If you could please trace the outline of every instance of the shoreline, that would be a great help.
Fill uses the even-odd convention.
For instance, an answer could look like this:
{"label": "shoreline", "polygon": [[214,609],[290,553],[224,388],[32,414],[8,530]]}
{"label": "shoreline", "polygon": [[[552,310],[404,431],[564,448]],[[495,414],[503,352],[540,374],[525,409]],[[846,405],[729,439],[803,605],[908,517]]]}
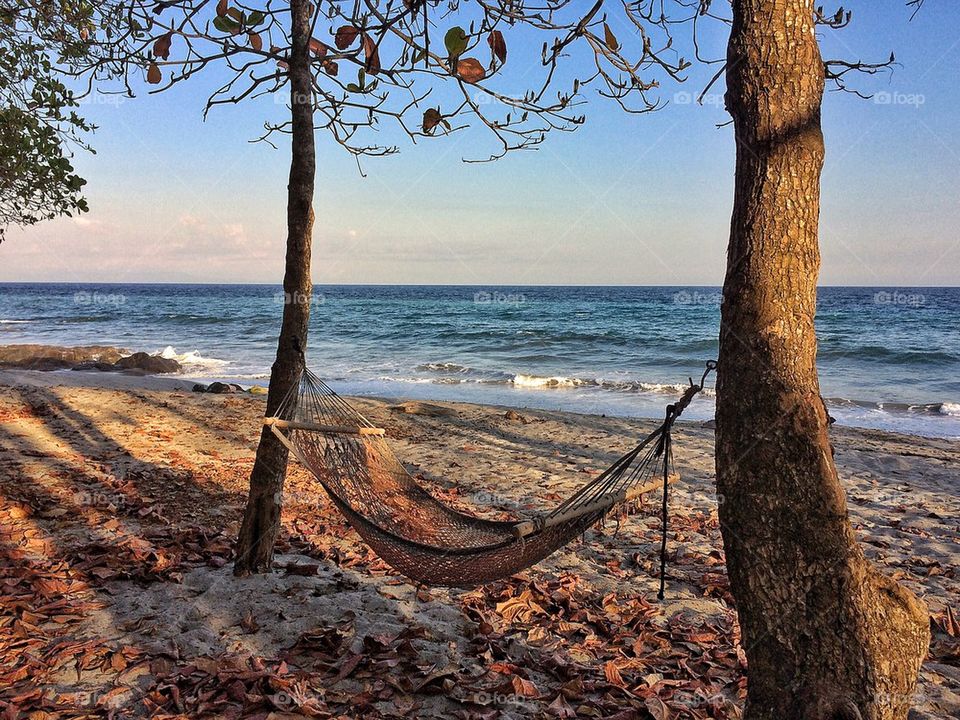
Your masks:
{"label": "shoreline", "polygon": [[[636,420],[657,420],[664,408],[679,396],[679,388],[676,393],[663,390],[642,396],[611,399],[585,395],[571,395],[569,388],[543,387],[514,388],[498,393],[480,385],[456,385],[441,383],[380,383],[330,380],[338,392],[344,396],[378,399],[390,402],[414,401],[459,403],[519,410],[540,410]],[[0,365],[0,386],[18,384],[51,387],[59,386],[112,389],[191,390],[195,384],[218,382],[238,384],[247,392],[252,387],[266,388],[269,377],[255,378],[218,374],[188,373],[150,374],[61,369],[55,370],[38,370]],[[838,420],[830,427],[881,432],[924,440],[960,441],[960,421],[951,424],[952,414],[943,417],[944,429],[936,432],[919,427],[914,430],[889,426],[892,418],[908,425],[912,421],[929,420],[929,413],[890,412],[876,422],[863,422],[863,416],[850,417],[845,413],[852,408],[859,412],[876,409],[859,406],[833,404],[828,400],[829,413]],[[712,420],[714,402],[713,389],[708,387],[694,402],[683,420],[691,423]]]}

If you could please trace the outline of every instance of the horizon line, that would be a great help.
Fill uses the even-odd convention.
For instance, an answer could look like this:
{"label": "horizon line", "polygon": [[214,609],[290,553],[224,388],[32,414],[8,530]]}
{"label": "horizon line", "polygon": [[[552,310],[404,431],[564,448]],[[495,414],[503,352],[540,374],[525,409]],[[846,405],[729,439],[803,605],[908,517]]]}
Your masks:
{"label": "horizon line", "polygon": [[[697,288],[695,287],[722,289],[724,285],[698,284],[683,285],[654,283],[648,284],[580,284],[570,283],[556,284],[534,283],[529,284],[507,283],[358,283],[343,282],[339,283],[320,282],[313,283],[313,287],[357,287],[384,288],[407,287],[432,288],[481,288],[488,287],[511,288]],[[20,285],[24,286],[61,285],[168,286],[195,286],[262,287],[283,287],[282,281],[278,282],[156,281],[79,281],[57,280],[31,281],[0,280],[0,286]],[[858,288],[905,289],[951,289],[960,288],[960,284],[952,285],[921,285],[901,284],[891,285],[835,284],[821,285],[817,284],[818,289],[838,288],[849,289]]]}

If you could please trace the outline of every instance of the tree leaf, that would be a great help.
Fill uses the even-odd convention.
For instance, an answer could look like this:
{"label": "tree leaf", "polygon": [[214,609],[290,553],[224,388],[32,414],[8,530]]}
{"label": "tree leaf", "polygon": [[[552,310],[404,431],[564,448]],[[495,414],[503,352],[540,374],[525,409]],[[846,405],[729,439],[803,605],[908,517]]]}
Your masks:
{"label": "tree leaf", "polygon": [[323,63],[323,70],[329,75],[333,77],[337,77],[339,68],[337,63],[331,60],[325,60]]}
{"label": "tree leaf", "polygon": [[466,35],[463,29],[459,25],[448,30],[444,38],[444,42],[448,55],[451,59],[456,58],[466,50],[468,43]]}
{"label": "tree leaf", "polygon": [[424,113],[422,127],[424,133],[431,134],[434,129],[444,120],[438,108],[428,108]]}
{"label": "tree leaf", "polygon": [[617,51],[620,46],[618,40],[611,30],[608,24],[604,22],[604,27],[605,43],[611,51]]}
{"label": "tree leaf", "polygon": [[253,49],[258,51],[262,50],[263,44],[261,36],[258,33],[252,32],[248,33],[248,37],[250,45]]}
{"label": "tree leaf", "polygon": [[218,16],[213,21],[214,27],[219,31],[233,35],[237,34],[240,30],[240,25],[228,16]]}
{"label": "tree leaf", "polygon": [[217,17],[222,17],[226,15],[228,7],[228,0],[218,0],[216,11]]}
{"label": "tree leaf", "polygon": [[492,30],[488,36],[488,43],[494,56],[502,63],[505,63],[507,58],[507,48],[501,31],[497,30]]}
{"label": "tree leaf", "polygon": [[381,69],[378,48],[371,36],[367,34],[363,34],[362,38],[362,42],[365,58],[365,62],[364,66],[365,70],[371,74],[375,75],[379,73]]}
{"label": "tree leaf", "polygon": [[159,66],[155,63],[151,62],[148,68],[147,77],[147,82],[151,84],[159,84],[162,80],[162,75]]}
{"label": "tree leaf", "polygon": [[460,78],[466,82],[471,83],[476,83],[483,79],[486,75],[484,68],[478,60],[474,58],[465,58],[457,62],[457,73]]}
{"label": "tree leaf", "polygon": [[172,31],[166,33],[158,38],[156,40],[153,47],[153,54],[157,57],[161,58],[165,60],[169,58],[170,51],[173,33]]}
{"label": "tree leaf", "polygon": [[265,17],[264,13],[259,11],[252,11],[247,18],[247,27],[254,27],[260,24],[264,21]]}
{"label": "tree leaf", "polygon": [[319,58],[323,58],[326,56],[328,48],[325,44],[314,38],[309,39],[309,49]]}
{"label": "tree leaf", "polygon": [[337,29],[335,36],[335,41],[336,47],[340,50],[344,50],[348,48],[353,44],[360,33],[359,29],[355,27],[347,25],[345,25]]}
{"label": "tree leaf", "polygon": [[[271,55],[278,56],[282,56],[282,48],[271,44],[270,51]],[[289,67],[283,60],[278,60],[278,65],[281,65],[283,67]]]}

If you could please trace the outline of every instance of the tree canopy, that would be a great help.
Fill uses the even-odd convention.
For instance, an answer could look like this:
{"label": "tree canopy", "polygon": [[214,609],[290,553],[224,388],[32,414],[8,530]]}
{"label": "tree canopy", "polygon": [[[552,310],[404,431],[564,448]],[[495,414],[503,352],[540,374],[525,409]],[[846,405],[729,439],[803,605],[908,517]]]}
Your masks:
{"label": "tree canopy", "polygon": [[93,32],[91,8],[75,3],[22,4],[0,10],[0,241],[7,225],[30,225],[42,220],[87,211],[87,204],[80,191],[86,182],[75,172],[72,162],[73,149],[88,148],[83,137],[95,128],[78,114],[79,100],[64,83],[63,70],[80,66],[86,54],[86,40]]}
{"label": "tree canopy", "polygon": [[[572,130],[584,120],[576,110],[588,85],[634,112],[648,112],[662,106],[654,91],[665,76],[679,79],[688,62],[671,48],[670,19],[655,16],[646,3],[615,6],[629,19],[630,37],[621,42],[607,22],[603,0],[589,6],[564,0],[544,2],[511,2],[412,0],[386,2],[325,0],[312,5],[310,45],[316,125],[354,155],[386,155],[396,151],[394,144],[380,142],[376,133],[391,122],[412,140],[453,133],[472,123],[486,128],[497,139],[493,151],[476,153],[481,160],[497,158],[511,150],[536,147],[550,130]],[[147,84],[160,92],[207,71],[223,83],[210,95],[205,109],[289,91],[290,3],[277,0],[246,1],[224,0],[111,0],[94,5],[96,31],[85,39],[89,59],[85,75],[90,87],[104,75],[123,78],[118,91],[133,94]],[[266,122],[264,137],[289,130],[289,121]],[[589,61],[563,62],[575,48],[584,48]],[[522,68],[507,78],[503,68],[519,63]],[[531,44],[545,40],[538,54]]]}

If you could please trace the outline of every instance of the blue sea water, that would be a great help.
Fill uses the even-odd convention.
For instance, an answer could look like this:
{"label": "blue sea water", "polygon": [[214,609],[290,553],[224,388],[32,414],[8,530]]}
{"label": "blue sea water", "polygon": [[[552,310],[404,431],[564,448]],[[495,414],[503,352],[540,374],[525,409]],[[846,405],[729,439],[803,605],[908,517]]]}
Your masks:
{"label": "blue sea water", "polygon": [[[656,418],[690,376],[699,377],[704,362],[717,356],[720,289],[711,287],[478,287],[449,286],[318,286],[311,314],[310,366],[343,393],[456,400]],[[270,285],[146,285],[0,284],[0,344],[32,342],[59,345],[101,344],[177,356],[187,377],[229,379],[265,384],[272,360],[284,299],[279,287]],[[829,288],[821,289],[817,320],[821,385],[833,415],[845,424],[941,437],[960,437],[960,288]],[[710,418],[713,407],[709,393],[686,412],[689,418]]]}

